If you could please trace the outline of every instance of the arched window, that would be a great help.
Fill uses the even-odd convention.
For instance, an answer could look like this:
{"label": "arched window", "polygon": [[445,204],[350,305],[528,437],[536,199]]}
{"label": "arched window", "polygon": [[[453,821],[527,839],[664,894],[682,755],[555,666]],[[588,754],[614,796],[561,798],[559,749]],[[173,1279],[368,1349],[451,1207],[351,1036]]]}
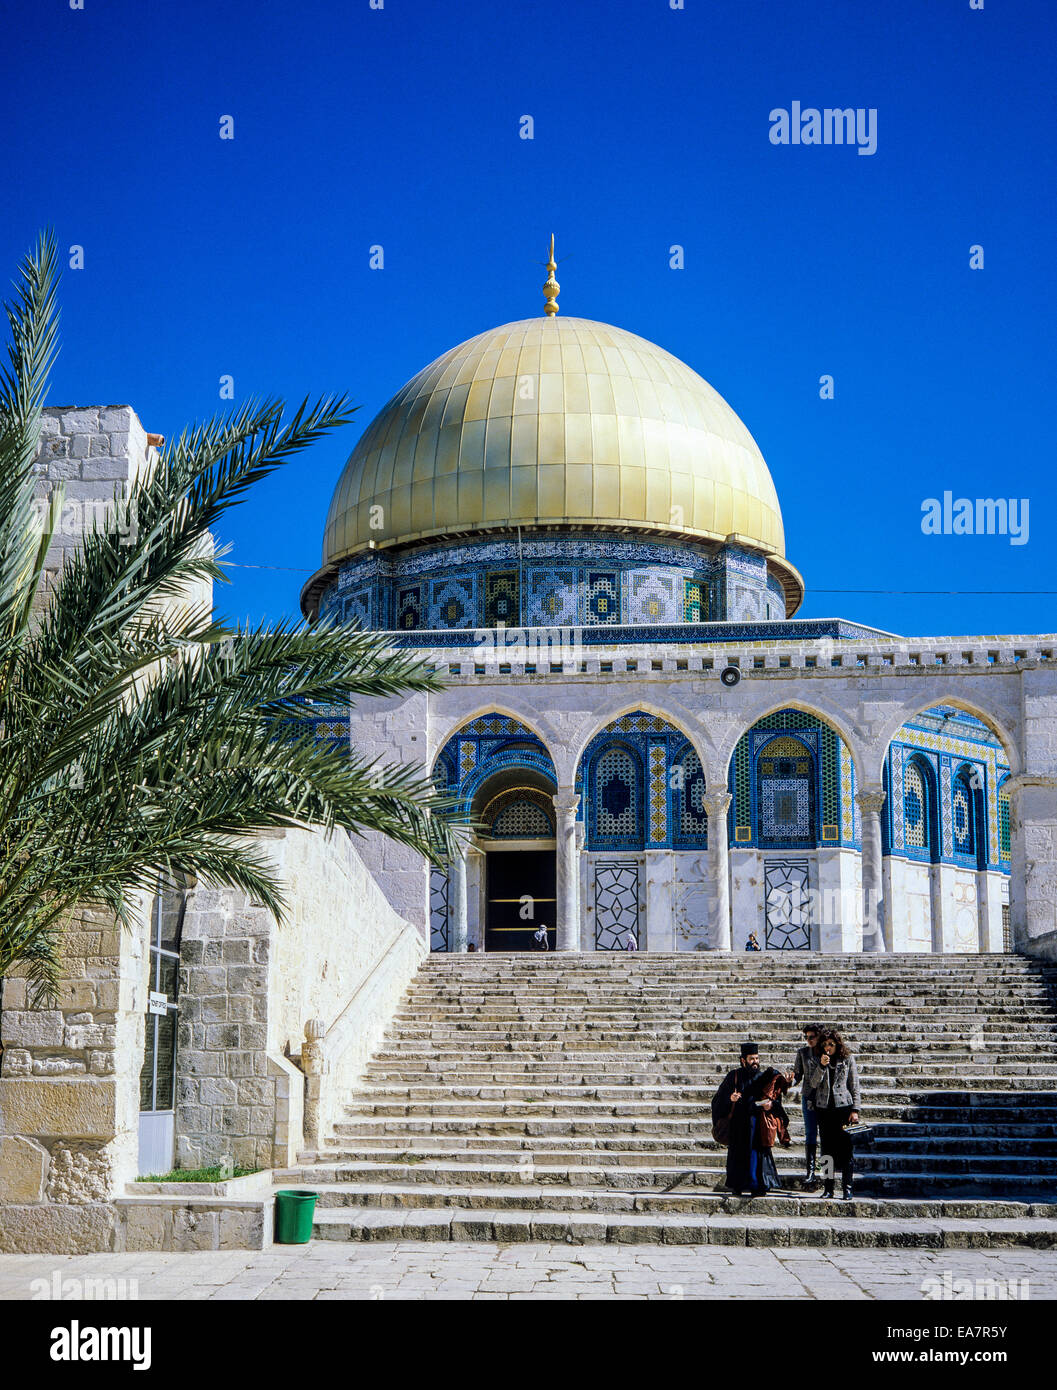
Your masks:
{"label": "arched window", "polygon": [[553,838],[555,831],[553,816],[553,801],[546,793],[535,788],[521,787],[506,790],[492,799],[485,808],[481,817],[487,835],[492,838],[511,838],[520,839]]}
{"label": "arched window", "polygon": [[904,764],[903,785],[904,846],[909,856],[934,860],[937,856],[935,782],[932,770],[926,760],[910,756]]}
{"label": "arched window", "polygon": [[814,846],[817,842],[817,803],[815,762],[810,749],[801,740],[781,734],[762,747],[757,756],[757,842],[763,847],[777,848]]}
{"label": "arched window", "polygon": [[604,847],[642,848],[644,841],[644,820],[642,812],[643,779],[638,759],[631,749],[618,744],[604,747],[593,760],[590,784],[590,824],[592,842]]}
{"label": "arched window", "polygon": [[987,849],[982,810],[982,792],[983,780],[978,768],[963,765],[955,777],[952,790],[952,830],[954,851],[957,856],[974,859],[979,867],[986,867]]}
{"label": "arched window", "polygon": [[673,842],[678,846],[707,847],[708,819],[704,804],[705,778],[699,757],[691,747],[673,761],[671,778]]}

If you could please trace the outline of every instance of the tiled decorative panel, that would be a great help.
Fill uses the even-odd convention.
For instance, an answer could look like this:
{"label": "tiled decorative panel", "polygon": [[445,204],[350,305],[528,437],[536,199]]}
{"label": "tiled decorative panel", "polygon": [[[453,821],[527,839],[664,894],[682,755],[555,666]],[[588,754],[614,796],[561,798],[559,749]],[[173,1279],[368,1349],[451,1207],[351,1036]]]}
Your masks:
{"label": "tiled decorative panel", "polygon": [[594,865],[595,950],[614,950],[627,949],[628,933],[639,945],[639,864],[634,860],[595,860]]}
{"label": "tiled decorative panel", "polygon": [[507,790],[492,799],[484,809],[480,818],[486,827],[485,833],[492,838],[553,838],[555,833],[553,801],[547,794],[537,788],[520,787]]}
{"label": "tiled decorative panel", "polygon": [[[699,757],[692,748],[688,748],[673,764],[673,770],[678,775],[672,775],[673,803],[673,843],[678,847],[688,846],[700,847],[707,846],[708,820],[704,805],[705,781]],[[725,834],[727,829],[723,825],[718,833]]]}
{"label": "tiled decorative panel", "polygon": [[709,620],[709,596],[707,583],[697,580],[684,580],[684,589],[683,612],[684,621],[695,623]]}
{"label": "tiled decorative panel", "polygon": [[429,623],[432,628],[460,628],[476,626],[476,616],[473,577],[452,577],[447,579],[432,581],[430,589]]}
{"label": "tiled decorative panel", "polygon": [[[953,824],[954,771],[965,765],[976,770],[983,806],[982,822],[976,833],[979,847],[986,845],[988,867],[1009,870],[1001,852],[999,796],[996,791],[1009,768],[1000,742],[980,720],[960,710],[942,707],[922,713],[900,729],[888,752],[889,785],[900,785],[899,767],[914,753],[934,768],[939,790],[935,814],[939,827],[939,856],[944,862],[965,864],[966,858],[976,858],[976,847],[967,853],[956,845]],[[921,852],[904,844],[902,837],[903,807],[899,798],[890,798],[885,807],[893,851],[914,857]]]}
{"label": "tiled decorative panel", "polygon": [[632,750],[620,747],[612,747],[603,752],[593,765],[594,797],[592,802],[594,835],[600,841],[619,841],[634,844],[642,839],[642,770],[640,760]]}
{"label": "tiled decorative panel", "polygon": [[543,744],[523,723],[509,716],[497,713],[478,717],[459,729],[442,748],[434,764],[433,780],[459,799],[459,810],[468,812],[478,789],[496,773],[503,770],[532,769],[541,773],[556,787],[556,776],[552,761]]}
{"label": "tiled decorative panel", "polygon": [[485,577],[485,603],[484,626],[489,627],[501,624],[508,626],[518,626],[520,619],[518,570],[488,572]]}
{"label": "tiled decorative panel", "polygon": [[925,779],[917,760],[912,760],[905,765],[903,791],[903,810],[905,843],[908,849],[924,850],[929,848],[930,840],[929,823],[931,812]]}
{"label": "tiled decorative panel", "polygon": [[[781,584],[768,572],[763,558],[706,541],[666,542],[603,533],[528,534],[521,537],[484,537],[427,543],[410,549],[362,553],[343,562],[332,585],[320,597],[320,611],[341,617],[347,612],[374,627],[409,631],[409,616],[417,615],[416,630],[472,629],[496,624],[549,626],[580,622],[591,626],[644,625],[683,627],[724,618],[741,623],[785,618]],[[346,606],[344,597],[355,594],[361,599],[355,609]],[[404,596],[418,585],[419,595],[414,604]],[[519,583],[524,594],[520,610],[517,599]],[[454,594],[437,587],[454,583]]]}
{"label": "tiled decorative panel", "polygon": [[423,618],[423,611],[421,597],[421,586],[416,585],[398,589],[396,597],[396,627],[403,629],[421,627]]}
{"label": "tiled decorative panel", "polygon": [[625,620],[630,623],[654,623],[682,621],[682,614],[676,611],[675,598],[676,576],[655,571],[636,570],[628,575],[628,609]]}
{"label": "tiled decorative panel", "polygon": [[1010,800],[1008,788],[1000,788],[998,795],[998,815],[1000,856],[1002,861],[1008,865],[1011,857],[1010,815]]}
{"label": "tiled decorative panel", "polygon": [[620,608],[620,589],[616,572],[605,572],[593,571],[588,573],[584,602],[583,620],[588,623],[602,625],[619,623],[621,619]]}
{"label": "tiled decorative panel", "polygon": [[448,896],[449,878],[447,873],[443,870],[434,867],[430,869],[429,892],[430,928],[430,950],[436,952],[445,952],[449,950],[449,911]]}
{"label": "tiled decorative panel", "polygon": [[[731,788],[734,798],[735,844],[752,843],[760,837],[772,847],[800,847],[817,835],[818,842],[856,844],[854,814],[850,809],[845,813],[844,796],[854,797],[851,774],[842,772],[840,736],[815,715],[792,709],[779,711],[760,720],[738,743],[732,762]],[[811,785],[808,796],[811,824],[818,827],[803,838],[799,834],[777,839],[772,805],[769,831],[762,828],[759,776],[807,777]],[[763,773],[757,763],[763,749],[767,747],[766,759],[774,766]],[[784,753],[774,734],[786,734],[791,751]],[[782,774],[776,770],[778,762],[789,762],[793,762]]]}
{"label": "tiled decorative panel", "polygon": [[769,858],[765,861],[764,898],[766,915],[765,936],[766,950],[810,950],[810,930],[809,863],[807,859]]}
{"label": "tiled decorative panel", "polygon": [[665,743],[651,742],[649,749],[649,815],[650,819],[649,838],[652,844],[664,845],[668,838],[667,812],[668,796],[667,765],[667,749]]}
{"label": "tiled decorative panel", "polygon": [[553,626],[573,624],[577,621],[577,571],[573,569],[545,569],[535,568],[527,576],[528,602],[525,620],[529,626]]}
{"label": "tiled decorative panel", "polygon": [[[707,845],[707,819],[704,812],[704,778],[700,763],[685,735],[657,715],[637,711],[613,721],[591,741],[580,760],[575,787],[581,795],[581,810],[586,809],[587,849],[701,848]],[[611,753],[620,753],[620,765],[629,770],[634,765],[636,795],[641,797],[646,809],[640,818],[618,822],[611,818],[618,801],[623,802],[623,795],[616,787],[609,793],[614,803],[609,807],[599,799],[604,791],[603,772],[608,776],[613,764],[602,761]]]}

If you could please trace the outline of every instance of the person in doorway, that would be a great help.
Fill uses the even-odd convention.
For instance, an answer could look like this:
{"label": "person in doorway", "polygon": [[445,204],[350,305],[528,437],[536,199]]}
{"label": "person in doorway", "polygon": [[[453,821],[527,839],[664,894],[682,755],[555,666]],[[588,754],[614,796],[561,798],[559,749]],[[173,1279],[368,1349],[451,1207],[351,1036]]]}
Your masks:
{"label": "person in doorway", "polygon": [[818,1121],[820,1147],[823,1158],[824,1198],[834,1197],[836,1170],[841,1172],[843,1200],[851,1200],[853,1195],[853,1145],[845,1127],[858,1122],[861,1104],[859,1084],[855,1060],[837,1029],[824,1029],[820,1036],[817,1056],[805,1059],[806,1083],[811,1086],[813,1102]]}
{"label": "person in doorway", "polygon": [[534,937],[540,949],[544,951],[549,950],[548,929],[546,924],[541,923],[534,933]]}
{"label": "person in doorway", "polygon": [[759,1049],[755,1042],[745,1042],[741,1048],[741,1065],[727,1074],[712,1100],[713,1134],[727,1146],[726,1185],[736,1195],[762,1196],[780,1185],[772,1154],[775,1136],[784,1125],[784,1114],[774,1093],[775,1077],[787,1085],[792,1076],[784,1077],[770,1068],[761,1072]]}
{"label": "person in doorway", "polygon": [[804,1184],[806,1188],[814,1188],[816,1184],[818,1133],[818,1123],[813,1101],[813,1092],[806,1078],[806,1066],[808,1058],[817,1058],[821,1027],[815,1023],[804,1025],[803,1031],[804,1045],[798,1049],[793,1068],[794,1084],[802,1084],[801,1101],[805,1132],[806,1170]]}
{"label": "person in doorway", "polygon": [[633,933],[629,930],[625,939],[625,951],[634,952],[638,950],[637,942]]}
{"label": "person in doorway", "polygon": [[761,949],[757,937],[755,933],[750,933],[744,949],[750,952],[759,952]]}
{"label": "person in doorway", "polygon": [[474,942],[469,942],[466,950],[470,953],[476,952],[476,946]]}

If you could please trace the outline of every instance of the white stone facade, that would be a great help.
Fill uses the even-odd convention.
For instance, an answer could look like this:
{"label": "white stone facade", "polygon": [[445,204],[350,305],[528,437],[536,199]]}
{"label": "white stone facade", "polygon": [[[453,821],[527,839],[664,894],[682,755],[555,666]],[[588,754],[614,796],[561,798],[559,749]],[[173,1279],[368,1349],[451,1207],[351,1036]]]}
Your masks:
{"label": "white stone facade", "polygon": [[[950,638],[760,641],[593,646],[560,671],[525,671],[523,662],[483,663],[464,647],[425,647],[421,654],[451,682],[442,693],[364,704],[350,716],[352,746],[371,757],[422,762],[429,769],[450,737],[476,717],[497,713],[517,719],[541,741],[555,766],[558,797],[573,797],[579,759],[592,738],[618,717],[635,710],[660,716],[686,735],[701,760],[707,787],[726,789],[729,764],[739,740],[760,718],[790,707],[816,715],[840,735],[853,761],[863,824],[863,852],[821,847],[807,851],[811,888],[842,909],[839,918],[820,922],[810,945],[819,950],[959,951],[1002,950],[1002,909],[1008,895],[1013,946],[1042,956],[1057,953],[1057,637],[1004,636]],[[870,821],[877,827],[883,770],[889,745],[906,722],[939,705],[963,710],[982,721],[998,739],[1009,766],[1011,873],[986,872],[880,854],[879,829],[870,848]],[[722,834],[710,836],[709,853],[646,851],[638,855],[645,943],[658,950],[742,947],[750,930],[761,931],[765,861],[782,853],[726,846],[725,804],[718,813]],[[408,851],[369,839],[366,860],[390,900],[426,935],[428,907],[427,873]],[[557,926],[560,949],[592,949],[592,862],[574,836],[568,841],[566,876],[580,883],[577,904]],[[467,939],[480,946],[482,875],[471,852],[465,874]],[[868,893],[880,904],[883,937],[870,930]],[[739,685],[726,687],[719,672],[733,662],[744,672]]]}

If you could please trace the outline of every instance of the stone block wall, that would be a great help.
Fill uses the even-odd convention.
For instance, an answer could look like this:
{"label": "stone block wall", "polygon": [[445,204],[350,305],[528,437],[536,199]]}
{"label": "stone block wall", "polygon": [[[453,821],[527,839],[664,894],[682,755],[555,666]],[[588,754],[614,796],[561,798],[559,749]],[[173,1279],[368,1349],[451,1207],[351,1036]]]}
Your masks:
{"label": "stone block wall", "polygon": [[[181,955],[176,1112],[177,1164],[184,1167],[209,1166],[228,1156],[239,1166],[286,1166],[302,1145],[305,1077],[297,1065],[309,1020],[322,1020],[325,1038],[369,978],[373,1008],[357,1020],[344,1049],[366,1056],[426,951],[416,931],[389,906],[346,833],[299,830],[270,833],[264,841],[291,902],[288,920],[278,927],[266,909],[236,891],[199,888],[191,893],[185,914]],[[355,1066],[341,1071],[340,1084],[347,1087],[354,1081]],[[376,967],[383,971],[385,988],[373,978]],[[408,949],[390,953],[393,942],[403,943]]]}
{"label": "stone block wall", "polygon": [[0,1072],[0,1250],[85,1250],[109,1248],[113,1229],[113,1199],[135,1175],[138,1143],[139,1075],[142,1066],[147,983],[145,958],[147,903],[141,902],[136,931],[123,930],[101,912],[81,911],[70,920],[63,937],[63,978],[54,1008],[32,1008],[27,981],[16,973],[5,978],[0,1033],[4,1044]]}

